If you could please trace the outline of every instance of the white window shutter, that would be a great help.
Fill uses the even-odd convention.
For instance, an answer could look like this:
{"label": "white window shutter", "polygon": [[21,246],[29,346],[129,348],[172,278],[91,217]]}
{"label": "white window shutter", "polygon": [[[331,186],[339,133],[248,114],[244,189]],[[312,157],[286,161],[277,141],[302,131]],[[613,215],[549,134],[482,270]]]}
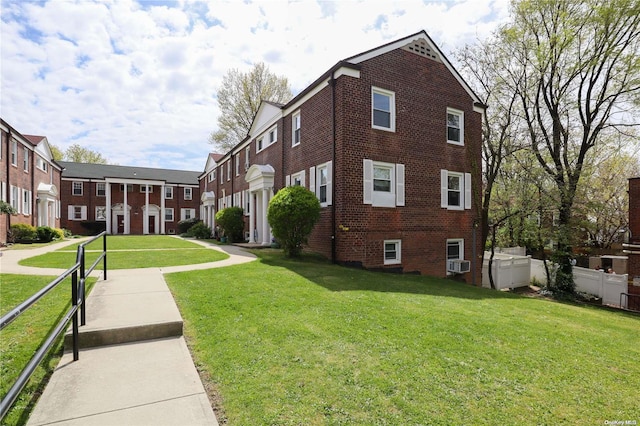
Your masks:
{"label": "white window shutter", "polygon": [[87,220],[87,206],[82,206],[81,209],[81,220]]}
{"label": "white window shutter", "polygon": [[327,205],[332,205],[332,179],[333,175],[332,168],[332,161],[328,161],[326,165],[327,171],[327,176],[326,197],[327,202],[326,200]]}
{"label": "white window shutter", "polygon": [[315,182],[316,172],[316,168],[314,167],[310,167],[309,180],[309,190],[315,194],[316,194]]}
{"label": "white window shutter", "polygon": [[404,164],[396,164],[396,206],[405,206],[405,168]]}
{"label": "white window shutter", "polygon": [[469,173],[465,173],[464,176],[465,179],[464,184],[465,197],[464,202],[464,208],[467,209],[471,209],[472,198],[471,183],[471,174]]}
{"label": "white window shutter", "polygon": [[290,175],[286,175],[285,180],[285,186],[288,187],[291,185],[291,177]]}
{"label": "white window shutter", "polygon": [[448,182],[447,180],[448,174],[447,170],[443,169],[441,169],[441,207],[443,208],[447,208],[448,206]]}
{"label": "white window shutter", "polygon": [[303,170],[301,172],[301,178],[300,176],[301,182],[301,186],[306,188],[305,176],[306,172],[307,171]]}
{"label": "white window shutter", "polygon": [[363,159],[363,204],[372,204],[373,192],[373,160]]}

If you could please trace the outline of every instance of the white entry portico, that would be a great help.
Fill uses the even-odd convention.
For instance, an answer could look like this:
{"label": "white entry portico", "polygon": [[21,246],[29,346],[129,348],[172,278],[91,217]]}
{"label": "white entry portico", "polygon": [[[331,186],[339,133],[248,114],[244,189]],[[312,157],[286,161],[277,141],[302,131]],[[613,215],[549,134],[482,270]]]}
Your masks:
{"label": "white entry portico", "polygon": [[[165,181],[121,178],[105,178],[106,215],[105,216],[107,233],[116,234],[123,234],[127,235],[131,233],[131,206],[128,200],[128,194],[127,185],[131,185],[135,184],[145,187],[145,199],[144,204],[141,208],[143,215],[143,234],[151,234],[165,233],[165,215],[160,213],[165,210]],[[122,185],[125,189],[123,192],[123,203],[115,204],[112,205],[112,185]],[[149,199],[150,188],[154,186],[159,186],[161,189],[161,205],[150,204]]]}
{"label": "white entry portico", "polygon": [[58,191],[55,185],[51,184],[39,183],[37,190],[37,198],[36,198],[38,213],[38,226],[48,226],[52,227],[55,226],[55,219]]}
{"label": "white entry portico", "polygon": [[248,170],[245,176],[245,181],[249,184],[250,222],[249,226],[251,243],[260,243],[263,245],[270,245],[272,236],[270,227],[267,220],[267,216],[268,204],[273,195],[275,169],[270,165],[262,165],[254,164]]}
{"label": "white entry portico", "polygon": [[213,191],[204,192],[201,197],[201,208],[200,217],[204,224],[212,230],[216,229],[215,228],[215,202],[216,204],[215,194]]}

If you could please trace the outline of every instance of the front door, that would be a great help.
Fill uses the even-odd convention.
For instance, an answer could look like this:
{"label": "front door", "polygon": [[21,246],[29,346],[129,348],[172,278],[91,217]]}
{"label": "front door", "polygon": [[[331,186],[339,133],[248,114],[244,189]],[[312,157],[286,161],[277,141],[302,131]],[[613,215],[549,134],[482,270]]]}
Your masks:
{"label": "front door", "polygon": [[117,215],[117,234],[123,234],[125,233],[124,216],[125,215]]}
{"label": "front door", "polygon": [[148,233],[150,234],[154,234],[156,233],[155,228],[155,216],[149,216],[148,219]]}

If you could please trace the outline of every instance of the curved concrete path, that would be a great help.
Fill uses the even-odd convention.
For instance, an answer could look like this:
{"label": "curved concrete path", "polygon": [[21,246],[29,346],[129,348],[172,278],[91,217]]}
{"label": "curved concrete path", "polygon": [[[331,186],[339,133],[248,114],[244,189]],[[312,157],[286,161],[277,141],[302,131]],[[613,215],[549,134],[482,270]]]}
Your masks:
{"label": "curved concrete path", "polygon": [[[107,280],[99,279],[86,301],[87,323],[80,331],[80,358],[74,362],[72,351],[66,351],[55,370],[28,421],[29,425],[218,425],[217,420],[182,334],[182,318],[163,276],[164,273],[218,268],[253,261],[256,257],[237,246],[218,246],[195,240],[189,240],[208,248],[228,253],[230,258],[217,262],[179,266],[107,271]],[[81,241],[77,239],[39,248],[27,250],[2,250],[0,260],[0,272],[39,275],[58,275],[65,271],[60,269],[26,267],[18,264],[19,260],[62,248]],[[97,278],[102,278],[102,271],[96,271]]]}

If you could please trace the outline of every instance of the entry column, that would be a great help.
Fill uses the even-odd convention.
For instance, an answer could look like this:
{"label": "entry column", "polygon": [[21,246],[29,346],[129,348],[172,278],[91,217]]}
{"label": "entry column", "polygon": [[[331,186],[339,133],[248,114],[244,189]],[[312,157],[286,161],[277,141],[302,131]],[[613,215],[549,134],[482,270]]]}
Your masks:
{"label": "entry column", "polygon": [[269,236],[270,238],[269,226],[267,216],[269,196],[269,189],[265,188],[262,192],[262,245],[270,245]]}

